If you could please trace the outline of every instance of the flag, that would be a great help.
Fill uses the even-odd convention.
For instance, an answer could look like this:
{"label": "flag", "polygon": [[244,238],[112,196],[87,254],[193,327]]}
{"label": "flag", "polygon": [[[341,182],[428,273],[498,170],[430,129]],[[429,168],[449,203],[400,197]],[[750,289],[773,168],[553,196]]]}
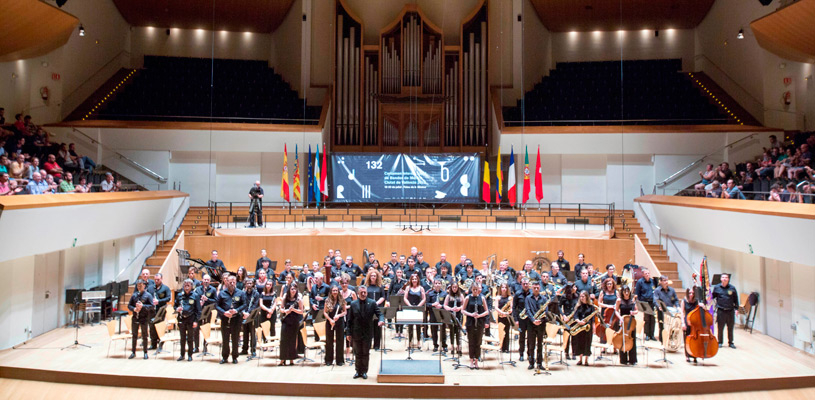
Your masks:
{"label": "flag", "polygon": [[482,200],[489,204],[491,200],[490,181],[490,177],[489,166],[488,162],[485,157],[484,169],[482,189]]}
{"label": "flag", "polygon": [[530,184],[531,184],[530,179],[529,159],[528,154],[528,146],[525,150],[524,167],[524,183],[522,200],[522,204],[525,204],[529,200],[530,190],[531,189]]}
{"label": "flag", "polygon": [[497,192],[497,196],[496,198],[499,205],[501,201],[501,197],[503,186],[503,176],[501,158],[500,145],[498,149],[498,154],[496,166],[496,174],[498,183]]}
{"label": "flag", "polygon": [[312,153],[310,143],[309,146],[307,162],[307,180],[306,201],[309,205],[313,197],[313,170]]}
{"label": "flag", "polygon": [[288,145],[284,144],[284,155],[282,176],[281,187],[281,197],[288,202],[290,201],[289,190],[288,178],[287,157],[287,146]]}
{"label": "flag", "polygon": [[314,179],[313,188],[314,198],[318,207],[320,202],[320,159],[319,144],[317,146],[315,154],[314,167],[314,171],[313,175]]}
{"label": "flag", "polygon": [[538,144],[537,159],[536,163],[535,180],[536,194],[536,198],[539,203],[543,198],[543,188],[541,170],[541,166],[540,147]]}
{"label": "flag", "polygon": [[295,201],[297,202],[301,201],[300,179],[299,168],[299,157],[297,144],[296,143],[295,156],[294,166],[293,187],[293,196]]}
{"label": "flag", "polygon": [[514,206],[516,202],[517,193],[516,192],[516,173],[514,165],[514,148],[511,147],[511,151],[508,172],[508,200],[510,205]]}
{"label": "flag", "polygon": [[327,201],[328,197],[327,172],[327,148],[324,143],[321,165],[320,184],[320,192],[322,193],[324,201]]}

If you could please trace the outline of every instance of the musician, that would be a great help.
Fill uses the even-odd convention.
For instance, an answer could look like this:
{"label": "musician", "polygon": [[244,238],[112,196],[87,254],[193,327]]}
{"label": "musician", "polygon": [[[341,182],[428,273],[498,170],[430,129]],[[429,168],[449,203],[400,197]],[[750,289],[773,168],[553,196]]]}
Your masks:
{"label": "musician", "polygon": [[341,257],[335,256],[334,262],[330,270],[331,276],[326,278],[326,280],[330,286],[334,286],[339,285],[340,281],[345,265]]}
{"label": "musician", "polygon": [[258,292],[262,292],[263,288],[265,287],[267,282],[271,282],[274,283],[273,280],[268,279],[266,270],[260,269],[257,273],[255,277],[255,288]]}
{"label": "musician", "polygon": [[574,319],[579,326],[589,325],[589,327],[574,335],[571,339],[574,356],[579,358],[577,365],[588,365],[588,357],[591,356],[592,327],[594,320],[594,314],[597,309],[590,301],[588,292],[580,291],[578,299],[578,305],[574,313]]}
{"label": "musician", "polygon": [[545,294],[547,296],[553,296],[555,292],[554,285],[549,281],[550,277],[548,272],[544,272],[540,275],[541,279],[539,284],[541,293]]}
{"label": "musician", "polygon": [[249,191],[248,196],[250,200],[249,228],[252,228],[263,225],[262,216],[262,201],[264,194],[260,181],[256,181],[253,186]]}
{"label": "musician", "polygon": [[500,261],[498,267],[498,271],[494,275],[494,279],[498,284],[505,283],[509,284],[512,280],[513,275],[509,269],[508,260],[504,259],[504,260]]}
{"label": "musician", "polygon": [[211,255],[211,259],[206,262],[205,266],[207,269],[208,274],[212,277],[220,277],[225,271],[226,273],[226,268],[222,260],[218,259],[219,255],[217,250],[212,250]]}
{"label": "musician", "polygon": [[436,275],[436,271],[434,267],[430,267],[425,270],[425,277],[421,279],[420,284],[424,288],[426,292],[432,289],[433,287]]}
{"label": "musician", "polygon": [[365,263],[362,271],[364,276],[368,271],[372,266],[375,260],[376,261],[375,257],[375,253],[371,252],[369,253],[368,254],[368,258],[365,262]]}
{"label": "musician", "polygon": [[404,276],[409,279],[413,274],[418,275],[420,279],[423,277],[423,271],[416,267],[414,258],[408,258],[407,261],[407,266],[404,270]]}
{"label": "musician", "polygon": [[[339,288],[335,286],[331,288],[325,304],[323,311],[326,321],[325,360],[325,366],[331,366],[334,362],[335,358],[338,366],[342,366],[344,362],[345,328],[346,304],[346,300],[340,293]],[[355,297],[355,295],[349,297]]]}
{"label": "musician", "polygon": [[199,300],[197,299],[193,290],[193,283],[190,279],[186,279],[183,284],[183,288],[176,297],[174,306],[176,309],[179,332],[180,332],[180,341],[181,351],[180,356],[176,361],[183,361],[187,353],[187,361],[192,361],[194,333],[194,331],[198,326],[197,322],[200,317],[201,311],[201,306]]}
{"label": "musician", "polygon": [[497,322],[504,325],[504,339],[501,345],[501,351],[505,353],[509,353],[510,333],[510,329],[512,325],[510,318],[513,313],[513,306],[512,302],[513,298],[508,284],[504,282],[499,285],[497,294],[498,298],[497,299],[498,303],[495,309],[498,316]]}
{"label": "musician", "polygon": [[[698,300],[696,297],[696,292],[695,288],[687,288],[686,291],[685,297],[682,301],[682,305],[681,309],[682,313],[682,320],[683,342],[685,344],[685,340],[690,332],[690,325],[687,318],[688,314],[699,306]],[[686,360],[689,364],[693,358],[693,364],[697,363],[697,358],[691,356],[688,352],[686,346],[685,351]]]}
{"label": "musician", "polygon": [[459,276],[466,271],[466,267],[468,258],[467,258],[466,254],[462,254],[460,257],[460,263],[456,265],[454,270],[452,275]]}
{"label": "musician", "polygon": [[442,271],[442,267],[446,267],[446,270],[449,272],[453,266],[447,261],[447,257],[446,253],[441,253],[440,256],[440,261],[435,264],[435,266],[436,270],[440,272]]}
{"label": "musician", "polygon": [[453,348],[453,353],[458,353],[459,357],[462,355],[461,346],[461,337],[462,305],[464,301],[464,295],[460,288],[458,282],[454,281],[451,282],[447,295],[444,299],[444,308],[451,313],[454,321],[450,331],[450,343]]}
{"label": "musician", "polygon": [[580,271],[586,268],[587,268],[587,264],[585,262],[585,257],[583,253],[579,253],[578,256],[578,261],[574,266],[575,277],[580,277]]}
{"label": "musician", "polygon": [[[395,271],[395,275],[391,283],[390,290],[388,296],[390,299],[390,296],[404,296],[405,292],[405,288],[408,282],[404,278],[404,274],[402,269],[397,268]],[[404,325],[396,325],[396,338],[403,338]]]}
{"label": "musician", "polygon": [[513,292],[513,316],[516,328],[519,330],[519,361],[524,362],[524,351],[527,340],[527,335],[529,324],[529,318],[520,319],[520,311],[525,309],[526,298],[531,294],[530,289],[529,279],[525,277],[525,274],[522,270],[517,276],[520,281],[520,289]]}
{"label": "musician", "polygon": [[716,321],[718,332],[719,347],[721,347],[724,339],[723,334],[724,327],[727,327],[729,347],[735,349],[736,347],[733,342],[734,325],[735,317],[738,312],[739,297],[736,288],[729,283],[730,277],[728,273],[721,274],[721,283],[714,286],[712,290],[712,297],[717,309],[716,314]]}
{"label": "musician", "polygon": [[131,297],[127,308],[132,312],[132,352],[128,358],[132,360],[135,356],[135,351],[139,334],[139,329],[141,329],[142,337],[142,345],[144,354],[143,358],[148,360],[148,322],[151,312],[154,308],[152,295],[146,291],[146,282],[140,278],[135,285],[136,290]]}
{"label": "musician", "polygon": [[515,278],[513,281],[509,282],[509,286],[511,291],[513,295],[521,291],[522,291],[522,279],[525,278],[525,273],[523,270],[516,273]]}
{"label": "musician", "polygon": [[478,269],[478,274],[484,276],[489,276],[491,273],[489,265],[489,263],[487,260],[483,260],[481,265],[481,269],[479,271]]}
{"label": "musician", "polygon": [[578,293],[586,291],[592,301],[595,299],[596,289],[595,285],[591,280],[589,276],[589,268],[584,268],[580,270],[579,279],[575,283],[576,288]]}
{"label": "musician", "polygon": [[251,278],[247,278],[244,283],[244,291],[247,301],[247,306],[243,314],[242,332],[243,340],[241,355],[247,355],[248,353],[250,343],[251,341],[251,357],[248,359],[256,358],[257,338],[255,328],[258,326],[254,324],[257,322],[254,318],[250,318],[250,314],[256,309],[259,308],[260,298],[260,292],[256,288],[256,282]]}
{"label": "musician", "polygon": [[606,267],[606,273],[600,276],[600,281],[603,282],[608,278],[612,278],[614,281],[615,285],[620,285],[621,283],[621,279],[616,273],[616,267],[612,264],[608,264]]}
{"label": "musician", "polygon": [[399,263],[398,268],[403,270],[404,271],[407,267],[407,263],[406,258],[404,255],[400,255],[399,258]]}
{"label": "musician", "polygon": [[[329,292],[331,287],[323,282],[323,274],[318,272],[314,276],[315,281],[310,291],[310,300],[311,310],[309,310],[312,322],[316,316],[325,306],[325,300]],[[314,331],[315,339],[319,341],[320,339],[316,331]],[[296,285],[290,285],[296,288]]]}
{"label": "musician", "polygon": [[[410,307],[419,307],[423,308],[426,302],[426,293],[424,289],[420,284],[419,274],[414,274],[409,277],[407,288],[405,288],[404,301],[405,306]],[[409,348],[412,344],[414,336],[414,332],[418,332],[415,325],[410,325],[408,328],[408,346]],[[420,347],[421,340],[417,337],[418,344],[415,346]],[[410,265],[412,261],[408,261]]]}
{"label": "musician", "polygon": [[335,256],[335,251],[332,249],[328,249],[328,253],[326,257],[328,257],[332,262]]}
{"label": "musician", "polygon": [[279,284],[286,284],[286,278],[291,275],[293,280],[294,278],[294,271],[291,270],[292,264],[292,263],[290,259],[286,259],[284,263],[284,270],[280,272],[280,273],[277,278]]}
{"label": "musician", "polygon": [[462,286],[469,292],[470,287],[474,284],[477,274],[475,273],[473,264],[468,260],[467,265],[463,274],[458,277],[458,279]]}
{"label": "musician", "polygon": [[247,275],[248,274],[246,269],[244,266],[240,266],[236,274],[236,288],[241,290],[245,290],[244,283],[248,278]]}
{"label": "musician", "polygon": [[[367,379],[367,375],[370,353],[371,343],[373,335],[372,331],[377,330],[384,325],[384,319],[382,314],[373,299],[368,299],[367,286],[359,286],[358,291],[358,299],[352,302],[348,314],[346,332],[347,336],[350,336],[356,357],[355,364],[355,371],[354,379],[359,378]],[[371,323],[372,319],[376,321],[377,328]]]}
{"label": "musician", "polygon": [[256,281],[258,288],[263,287],[258,304],[262,311],[260,315],[260,323],[268,321],[270,322],[270,336],[274,337],[276,334],[276,323],[277,295],[275,292],[275,283],[270,280],[266,280],[265,284],[261,285]]}
{"label": "musician", "polygon": [[[216,293],[215,287],[211,286],[211,279],[210,275],[206,274],[202,277],[202,284],[195,291],[195,296],[200,302],[202,309],[206,307],[207,305],[215,303]],[[202,313],[198,328],[195,328],[194,337],[195,335],[195,348],[192,353],[198,353],[200,340],[200,324],[210,323],[210,315],[205,315]],[[206,341],[203,347],[206,353]]]}
{"label": "musician", "polygon": [[466,297],[464,301],[462,313],[468,317],[466,321],[470,362],[470,369],[479,369],[477,362],[481,355],[481,348],[484,329],[488,328],[489,324],[487,318],[490,312],[487,305],[487,301],[481,294],[481,285],[474,285],[472,294]]}
{"label": "musician", "polygon": [[284,287],[281,305],[281,327],[280,344],[279,348],[280,352],[279,357],[281,366],[286,365],[287,360],[289,365],[293,365],[294,360],[298,358],[298,354],[297,345],[301,323],[303,318],[304,310],[302,299],[298,292],[296,285],[288,285]]}
{"label": "musician", "polygon": [[399,262],[397,252],[391,252],[391,257],[390,261],[386,263],[386,267],[389,267],[391,271],[393,271],[399,267]]}
{"label": "musician", "polygon": [[353,256],[348,255],[345,260],[345,264],[342,266],[341,271],[342,274],[347,274],[351,280],[356,281],[357,277],[363,275],[363,271],[357,264],[353,263]]}
{"label": "musician", "polygon": [[529,365],[528,368],[530,370],[535,368],[536,355],[537,357],[537,368],[541,370],[543,361],[543,341],[546,335],[545,328],[545,317],[535,319],[534,316],[547,301],[548,299],[541,291],[541,287],[539,282],[532,282],[532,293],[525,299],[525,307],[527,318],[529,321],[527,332],[527,353]]}
{"label": "musician", "polygon": [[149,349],[151,350],[156,349],[159,341],[158,334],[155,327],[155,323],[161,321],[155,321],[154,318],[158,310],[165,308],[167,304],[172,298],[172,293],[168,286],[162,283],[163,275],[160,273],[155,273],[154,280],[148,283],[147,291],[150,293],[153,298],[152,303],[154,307],[150,317],[149,323],[151,344]]}
{"label": "musician", "polygon": [[193,290],[197,288],[201,285],[201,281],[195,278],[198,272],[198,269],[194,266],[190,266],[188,269],[188,274],[187,279],[190,279],[193,283]]}
{"label": "musician", "polygon": [[[624,330],[627,328],[621,323],[624,321],[623,316],[630,315],[633,319],[638,312],[637,304],[632,295],[630,287],[624,285],[620,291],[620,295],[615,304],[615,312],[617,317],[621,324],[619,330]],[[631,338],[633,344],[632,349],[627,352],[620,350],[620,364],[636,365],[637,361],[636,342],[636,335],[632,333]]]}
{"label": "musician", "polygon": [[669,286],[670,282],[669,278],[664,275],[660,279],[660,288],[655,291],[654,294],[656,300],[659,305],[658,309],[659,329],[659,341],[663,342],[663,336],[665,313],[666,310],[663,310],[661,304],[664,304],[665,306],[674,308],[678,306],[679,304],[675,290]]}
{"label": "musician", "polygon": [[[369,270],[367,275],[361,286],[366,286],[367,290],[368,298],[372,299],[380,309],[383,307],[386,301],[386,291],[383,286],[382,275],[377,269],[374,268]],[[373,346],[375,350],[379,350],[381,346],[381,341],[382,331],[379,329],[373,329]],[[350,304],[348,301],[347,304],[350,308]]]}
{"label": "musician", "polygon": [[407,259],[412,259],[415,261],[413,262],[418,262],[418,255],[419,251],[418,251],[417,247],[413,246],[415,247],[411,247],[410,251],[411,255],[407,257],[409,258]]}
{"label": "musician", "polygon": [[448,272],[451,270],[451,267],[443,265],[439,268],[438,266],[437,269],[438,273],[435,279],[440,279],[442,282],[442,289],[446,289],[453,280],[454,280],[452,275]]}
{"label": "musician", "polygon": [[[635,290],[634,294],[637,300],[649,304],[653,309],[656,306],[654,298],[654,290],[659,287],[656,279],[652,279],[650,269],[644,268],[642,271],[643,277],[636,282]],[[643,333],[645,337],[645,340],[654,340],[655,316],[651,314],[644,313],[643,318]]]}
{"label": "musician", "polygon": [[[446,292],[443,287],[443,283],[441,279],[437,278],[433,282],[433,286],[426,292],[426,300],[427,314],[431,323],[442,323],[443,321],[436,318],[433,309],[442,309],[445,295],[446,297]],[[441,331],[441,340],[442,350],[445,354],[447,351],[447,333],[444,325],[438,326],[434,325],[430,327],[433,346],[433,352],[439,352],[439,331]]]}
{"label": "musician", "polygon": [[[560,309],[558,310],[563,322],[569,324],[575,310],[578,305],[578,292],[576,287],[573,283],[568,283],[564,286],[562,295],[558,297],[559,302],[558,305]],[[575,358],[574,344],[569,335],[565,335],[564,339],[567,343],[564,351],[566,354],[566,360],[573,359]],[[571,347],[571,354],[569,351]]]}
{"label": "musician", "polygon": [[[342,257],[341,252],[338,248],[337,250],[335,250],[332,257],[331,256],[332,263],[331,265],[335,267],[341,267],[343,258]],[[339,257],[339,261],[338,262],[337,257]]]}
{"label": "musician", "polygon": [[[603,289],[600,293],[600,317],[605,324],[610,324],[614,313],[607,310],[613,310],[617,304],[617,284],[614,280],[614,278],[606,278],[601,285]],[[606,336],[604,328],[599,335],[601,343],[605,344],[608,338]]]}
{"label": "musician", "polygon": [[558,250],[557,255],[558,259],[554,262],[558,264],[560,270],[565,271],[570,271],[571,267],[569,261],[565,260],[564,257],[564,251],[562,250]]}
{"label": "musician", "polygon": [[430,266],[424,259],[423,252],[418,252],[416,255],[416,260],[415,267],[424,274],[425,272]]}
{"label": "musician", "polygon": [[297,280],[298,283],[303,283],[306,285],[306,289],[310,291],[310,286],[311,286],[309,281],[313,279],[314,273],[318,272],[322,269],[317,261],[313,261],[310,269],[308,269],[308,264],[304,264],[303,269],[298,275]]}
{"label": "musician", "polygon": [[538,272],[533,269],[533,264],[531,260],[526,260],[524,266],[524,272],[527,279],[529,279],[530,283],[540,282],[542,276]]}
{"label": "musician", "polygon": [[592,263],[587,263],[586,267],[589,273],[589,279],[593,281],[596,279],[594,278],[598,278],[598,274],[594,267]]}
{"label": "musician", "polygon": [[256,267],[255,274],[257,277],[257,272],[261,269],[266,270],[268,276],[273,276],[273,270],[271,275],[269,269],[271,264],[271,260],[267,257],[267,253],[266,249],[261,249],[261,256],[256,262]]}
{"label": "musician", "polygon": [[248,302],[244,292],[236,288],[237,281],[235,276],[231,275],[225,281],[225,288],[219,292],[216,301],[216,309],[221,319],[221,329],[223,341],[222,346],[222,356],[220,364],[225,364],[230,355],[232,355],[232,363],[237,365],[239,339],[240,329],[243,321],[242,314],[248,306]]}
{"label": "musician", "polygon": [[[549,278],[551,282],[558,286],[562,286],[567,283],[567,279],[563,273],[561,272],[561,268],[559,263],[556,261],[551,263],[551,269],[549,274]],[[565,262],[568,263],[568,261]]]}

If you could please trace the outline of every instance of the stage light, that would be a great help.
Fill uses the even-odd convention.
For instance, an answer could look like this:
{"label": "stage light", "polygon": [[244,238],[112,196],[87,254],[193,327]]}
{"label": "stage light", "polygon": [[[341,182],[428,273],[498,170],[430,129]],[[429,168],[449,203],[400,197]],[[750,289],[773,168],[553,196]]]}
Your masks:
{"label": "stage light", "polygon": [[737,36],[738,39],[744,39],[744,30],[742,29],[740,29]]}
{"label": "stage light", "polygon": [[659,37],[659,30],[655,30],[654,32],[654,36],[657,37]]}
{"label": "stage light", "polygon": [[81,24],[80,23],[79,30],[79,36],[84,37],[85,35],[85,30],[83,25]]}

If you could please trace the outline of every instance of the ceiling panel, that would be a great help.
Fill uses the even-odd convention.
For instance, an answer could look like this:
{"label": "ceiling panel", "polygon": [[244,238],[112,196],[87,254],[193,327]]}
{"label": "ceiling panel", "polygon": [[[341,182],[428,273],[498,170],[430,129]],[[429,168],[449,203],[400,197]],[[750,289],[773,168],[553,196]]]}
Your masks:
{"label": "ceiling panel", "polygon": [[710,10],[714,0],[530,0],[545,27],[554,32],[583,31],[607,31],[652,29],[684,29],[695,28]]}
{"label": "ceiling panel", "polygon": [[755,21],[750,24],[751,29],[761,47],[785,59],[806,63],[815,63],[815,0],[801,0]]}
{"label": "ceiling panel", "polygon": [[75,29],[79,22],[75,17],[59,9],[37,0],[1,0],[0,5],[0,46],[0,62],[37,57],[45,54],[66,44],[72,33],[79,33]]}
{"label": "ceiling panel", "polygon": [[113,0],[115,4],[126,21],[133,26],[145,26],[192,29],[222,30],[240,32],[272,33],[276,30],[292,7],[294,0],[134,0]]}

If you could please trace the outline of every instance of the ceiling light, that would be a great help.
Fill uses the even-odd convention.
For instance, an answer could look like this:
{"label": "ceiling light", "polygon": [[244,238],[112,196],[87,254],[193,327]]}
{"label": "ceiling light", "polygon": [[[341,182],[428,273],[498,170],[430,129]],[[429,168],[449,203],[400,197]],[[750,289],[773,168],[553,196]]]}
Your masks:
{"label": "ceiling light", "polygon": [[740,39],[744,39],[744,30],[742,29],[740,29],[737,35],[737,38]]}
{"label": "ceiling light", "polygon": [[85,35],[85,30],[83,25],[81,24],[80,23],[79,30],[79,36],[84,37]]}

